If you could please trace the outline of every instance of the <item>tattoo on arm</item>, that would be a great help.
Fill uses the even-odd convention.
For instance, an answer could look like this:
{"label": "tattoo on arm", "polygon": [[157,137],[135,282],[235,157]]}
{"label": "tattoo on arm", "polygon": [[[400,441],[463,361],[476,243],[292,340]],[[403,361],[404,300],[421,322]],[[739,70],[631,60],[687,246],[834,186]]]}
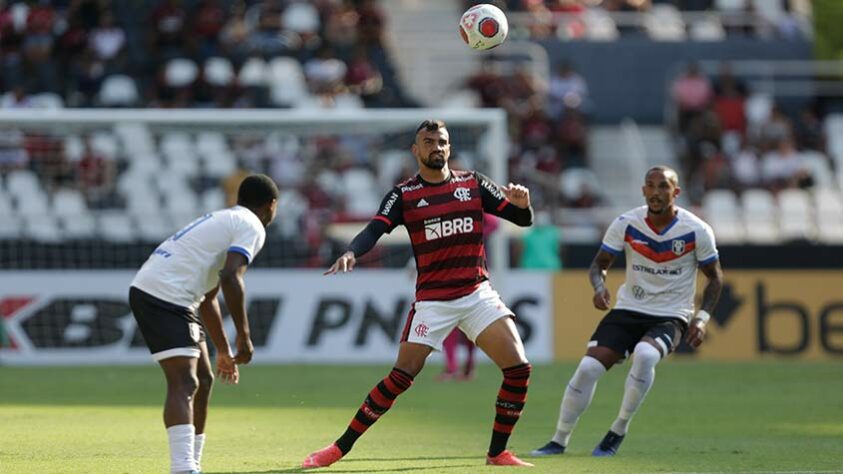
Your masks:
{"label": "tattoo on arm", "polygon": [[701,267],[702,272],[706,275],[708,281],[704,289],[702,298],[701,309],[712,315],[719,299],[723,285],[723,276],[719,261],[716,261],[708,265]]}

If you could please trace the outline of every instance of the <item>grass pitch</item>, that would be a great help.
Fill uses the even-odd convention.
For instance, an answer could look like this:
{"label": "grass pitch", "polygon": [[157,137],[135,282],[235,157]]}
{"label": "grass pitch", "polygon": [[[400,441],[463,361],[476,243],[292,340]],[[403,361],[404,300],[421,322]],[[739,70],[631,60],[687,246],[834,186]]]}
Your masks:
{"label": "grass pitch", "polygon": [[[634,421],[618,456],[608,459],[590,457],[591,448],[602,438],[618,411],[627,364],[612,370],[600,381],[593,404],[581,420],[565,456],[531,459],[537,466],[531,472],[843,472],[843,366],[839,363],[701,363],[675,359],[659,365],[655,385]],[[160,416],[165,384],[159,369],[153,365],[142,367],[106,367],[0,368],[0,473],[168,473],[167,441]],[[244,366],[239,387],[216,385],[209,418],[203,467],[205,474],[300,472],[299,464],[308,453],[328,444],[341,434],[369,389],[389,371],[389,366]],[[440,367],[430,366],[417,379],[415,384],[359,442],[346,459],[322,471],[340,473],[428,472],[455,473],[500,472],[500,468],[484,467],[484,455],[491,432],[493,405],[500,382],[500,372],[492,366],[481,366],[474,382],[439,383],[432,380]],[[554,431],[562,390],[574,369],[574,364],[536,366],[525,411],[509,444],[521,456],[546,442]]]}

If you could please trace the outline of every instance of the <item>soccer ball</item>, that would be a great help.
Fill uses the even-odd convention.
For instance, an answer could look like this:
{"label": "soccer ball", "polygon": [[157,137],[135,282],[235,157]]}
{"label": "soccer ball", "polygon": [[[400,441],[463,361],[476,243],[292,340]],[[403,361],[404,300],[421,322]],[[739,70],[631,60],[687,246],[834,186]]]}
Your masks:
{"label": "soccer ball", "polygon": [[479,4],[470,8],[462,15],[459,26],[462,39],[472,48],[478,50],[487,50],[495,47],[504,42],[508,33],[508,21],[503,11],[491,4]]}

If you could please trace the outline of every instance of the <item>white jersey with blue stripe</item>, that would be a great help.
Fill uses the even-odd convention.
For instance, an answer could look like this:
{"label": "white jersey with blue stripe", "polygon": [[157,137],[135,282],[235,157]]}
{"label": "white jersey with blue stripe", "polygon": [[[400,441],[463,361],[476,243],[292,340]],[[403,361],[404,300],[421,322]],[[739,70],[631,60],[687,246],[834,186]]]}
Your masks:
{"label": "white jersey with blue stripe", "polygon": [[223,267],[228,251],[243,254],[249,264],[264,245],[266,233],[262,221],[250,210],[240,205],[230,208],[206,214],[196,219],[159,245],[140,269],[132,282],[133,286],[158,298],[180,306],[196,309],[203,299],[205,294],[219,283],[219,272]]}
{"label": "white jersey with blue stripe", "polygon": [[634,311],[649,315],[683,319],[687,322],[694,313],[694,298],[696,290],[697,267],[711,263],[719,258],[712,229],[708,224],[687,210],[678,207],[676,218],[659,233],[650,225],[647,216],[647,206],[641,206],[623,214],[613,221],[607,230],[601,246],[602,250],[618,256],[625,251],[626,263],[626,279],[618,291],[615,308]]}

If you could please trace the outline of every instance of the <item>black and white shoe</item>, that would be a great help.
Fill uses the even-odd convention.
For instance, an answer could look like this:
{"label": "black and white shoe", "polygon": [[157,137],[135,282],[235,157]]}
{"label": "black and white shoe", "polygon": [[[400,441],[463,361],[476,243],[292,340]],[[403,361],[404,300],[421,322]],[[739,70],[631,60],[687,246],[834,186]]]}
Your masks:
{"label": "black and white shoe", "polygon": [[615,455],[625,437],[624,435],[619,435],[609,430],[603,439],[593,451],[591,456],[603,457]]}
{"label": "black and white shoe", "polygon": [[562,455],[565,451],[566,447],[554,441],[550,441],[545,445],[530,452],[530,456],[539,457],[554,455]]}

